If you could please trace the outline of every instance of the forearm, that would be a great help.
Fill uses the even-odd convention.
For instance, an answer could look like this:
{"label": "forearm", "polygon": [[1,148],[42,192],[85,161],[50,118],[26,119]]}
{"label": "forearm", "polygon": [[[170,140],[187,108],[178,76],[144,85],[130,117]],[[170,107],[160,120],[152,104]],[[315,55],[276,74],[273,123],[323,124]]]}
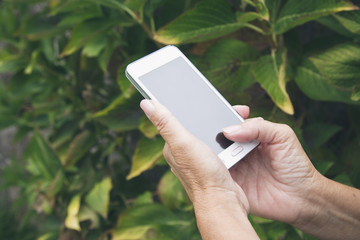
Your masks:
{"label": "forearm", "polygon": [[247,214],[240,201],[236,198],[211,194],[213,195],[205,195],[197,199],[194,203],[195,212],[198,226],[203,240],[226,239],[246,239],[250,240],[255,239],[259,239],[256,233],[248,219]]}
{"label": "forearm", "polygon": [[308,197],[308,209],[303,216],[306,216],[294,226],[296,226],[305,232],[321,239],[358,239],[360,235],[360,190],[346,186],[321,176],[318,183],[314,187],[314,191],[311,192]]}

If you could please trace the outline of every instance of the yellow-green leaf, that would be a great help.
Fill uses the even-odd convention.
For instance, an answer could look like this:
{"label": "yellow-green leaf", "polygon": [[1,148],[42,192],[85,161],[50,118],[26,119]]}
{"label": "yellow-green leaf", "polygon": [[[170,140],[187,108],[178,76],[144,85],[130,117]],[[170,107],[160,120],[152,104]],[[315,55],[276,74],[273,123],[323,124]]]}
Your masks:
{"label": "yellow-green leaf", "polygon": [[133,157],[132,164],[130,172],[127,177],[128,180],[133,178],[139,175],[143,172],[150,169],[151,168],[156,164],[156,162],[162,159],[162,150],[164,145],[164,141],[162,138],[150,139],[143,137],[139,142],[136,149]]}
{"label": "yellow-green leaf", "polygon": [[285,74],[286,62],[286,50],[282,53],[271,56],[270,55],[261,57],[254,66],[252,70],[256,80],[269,95],[276,105],[286,113],[291,115],[294,114],[294,109],[290,99],[286,90],[286,78]]}
{"label": "yellow-green leaf", "polygon": [[109,204],[110,198],[110,192],[112,188],[112,185],[110,177],[106,177],[100,182],[96,184],[95,185],[87,195],[85,198],[85,201],[87,205],[101,215],[102,217],[107,218]]}
{"label": "yellow-green leaf", "polygon": [[67,228],[79,231],[81,231],[78,215],[80,207],[81,196],[80,194],[76,194],[71,200],[68,206],[67,211],[67,216],[65,220],[65,225]]}
{"label": "yellow-green leaf", "polygon": [[135,226],[131,228],[119,229],[115,229],[111,231],[112,237],[113,240],[133,240],[148,239],[146,238],[148,231],[152,230],[152,226]]}
{"label": "yellow-green leaf", "polygon": [[86,221],[90,221],[91,223],[89,227],[92,229],[97,228],[100,226],[100,222],[99,215],[97,215],[95,211],[86,206],[81,206],[81,207],[78,214],[78,218],[79,222]]}
{"label": "yellow-green leaf", "polygon": [[159,197],[161,201],[163,204],[171,209],[177,209],[182,207],[185,206],[190,203],[190,202],[187,196],[186,192],[181,183],[175,175],[170,171],[167,171],[161,179],[158,186],[158,191]]}
{"label": "yellow-green leaf", "polygon": [[246,26],[248,21],[254,20],[251,18],[240,18],[244,21],[237,20],[235,15],[231,8],[230,4],[226,1],[220,0],[205,0],[198,3],[195,8],[188,11],[165,26],[157,31],[154,35],[154,40],[164,44],[180,44],[198,42],[216,38],[228,34]]}
{"label": "yellow-green leaf", "polygon": [[288,0],[285,4],[281,9],[273,27],[273,31],[277,34],[283,33],[296,26],[301,25],[309,21],[317,19],[317,18],[341,11],[349,11],[358,9],[358,7],[349,1],[345,0],[341,1],[335,0],[317,1],[307,0]]}

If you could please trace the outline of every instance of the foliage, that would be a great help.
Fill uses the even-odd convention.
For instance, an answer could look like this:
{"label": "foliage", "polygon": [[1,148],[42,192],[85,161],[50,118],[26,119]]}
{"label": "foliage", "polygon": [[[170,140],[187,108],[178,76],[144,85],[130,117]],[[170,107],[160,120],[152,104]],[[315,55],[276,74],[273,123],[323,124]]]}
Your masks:
{"label": "foliage", "polygon": [[[17,126],[16,141],[25,138],[31,139],[28,147],[21,159],[14,159],[2,174],[4,187],[19,186],[22,194],[12,208],[26,207],[26,212],[16,211],[22,220],[18,228],[10,231],[23,234],[22,240],[37,235],[38,239],[200,239],[196,226],[191,205],[178,181],[163,164],[162,153],[163,141],[138,108],[141,97],[123,75],[126,64],[167,44],[177,44],[231,103],[250,104],[254,116],[261,116],[270,120],[289,124],[297,133],[315,166],[326,176],[360,188],[359,169],[360,123],[360,13],[357,6],[350,1],[270,0],[100,0],[3,0],[0,4],[0,42],[5,44],[0,53],[0,73],[11,73],[11,80],[0,83],[0,128]],[[305,234],[285,224],[250,216],[252,222],[261,239],[312,239]]]}

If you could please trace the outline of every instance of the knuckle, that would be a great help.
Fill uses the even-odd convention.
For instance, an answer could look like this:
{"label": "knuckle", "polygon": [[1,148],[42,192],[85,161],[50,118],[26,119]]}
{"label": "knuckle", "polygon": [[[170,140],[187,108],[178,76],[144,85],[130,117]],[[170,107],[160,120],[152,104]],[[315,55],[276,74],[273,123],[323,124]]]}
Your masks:
{"label": "knuckle", "polygon": [[294,131],[289,125],[285,124],[280,124],[280,128],[284,135],[288,137],[292,137],[296,136]]}

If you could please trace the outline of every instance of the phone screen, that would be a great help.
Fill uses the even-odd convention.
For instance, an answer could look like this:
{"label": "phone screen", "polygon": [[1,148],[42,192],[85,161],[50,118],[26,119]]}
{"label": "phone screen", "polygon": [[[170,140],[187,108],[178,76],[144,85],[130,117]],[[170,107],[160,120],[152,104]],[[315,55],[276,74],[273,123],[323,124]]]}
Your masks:
{"label": "phone screen", "polygon": [[168,108],[179,121],[186,129],[213,149],[218,154],[234,142],[227,140],[222,133],[222,129],[225,127],[242,123],[241,121],[217,95],[187,63],[182,57],[179,57],[138,78],[141,82],[152,94],[158,101]]}

